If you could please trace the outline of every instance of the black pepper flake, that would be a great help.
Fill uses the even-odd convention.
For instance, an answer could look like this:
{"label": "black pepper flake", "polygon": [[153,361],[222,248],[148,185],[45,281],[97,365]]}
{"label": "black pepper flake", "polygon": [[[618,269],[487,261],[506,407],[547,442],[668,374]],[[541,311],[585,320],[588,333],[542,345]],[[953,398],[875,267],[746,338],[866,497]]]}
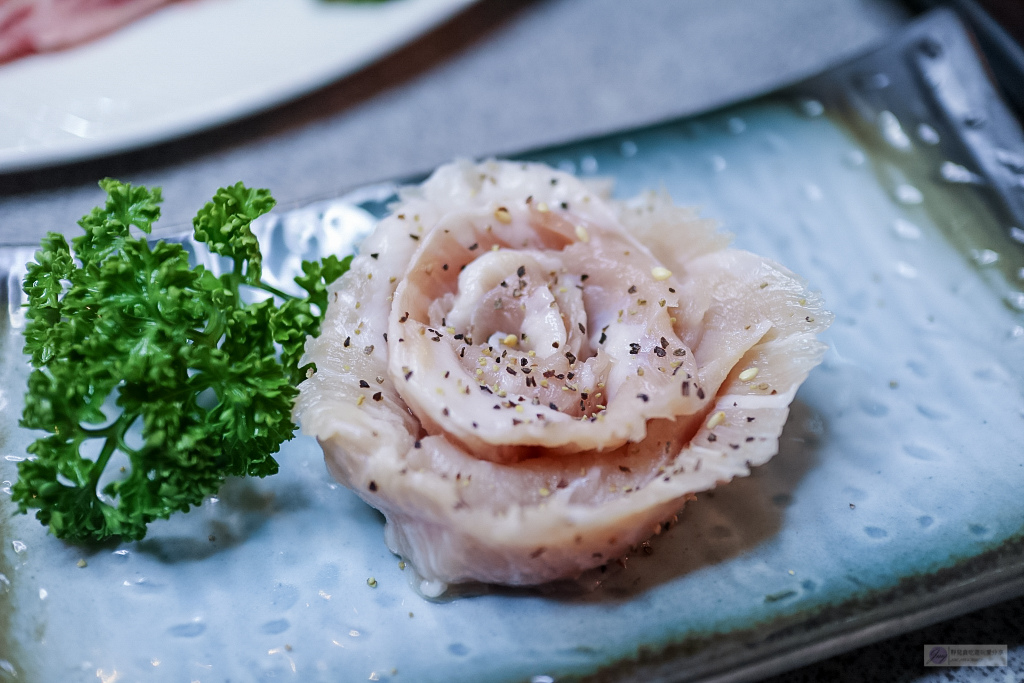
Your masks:
{"label": "black pepper flake", "polygon": [[443,416],[447,417],[450,413],[449,414],[449,410],[446,406],[442,411]]}
{"label": "black pepper flake", "polygon": [[449,266],[446,262],[442,267],[443,270],[446,271],[449,269]]}
{"label": "black pepper flake", "polygon": [[[574,372],[571,372],[571,371],[567,373],[566,376],[569,380],[572,380],[574,377]],[[558,378],[561,379],[561,377]]]}
{"label": "black pepper flake", "polygon": [[464,336],[462,333],[458,333],[453,336],[454,339],[461,340],[465,337]]}
{"label": "black pepper flake", "polygon": [[470,246],[467,248],[471,251],[475,250],[479,247],[478,243],[475,243]]}
{"label": "black pepper flake", "polygon": [[673,355],[679,357],[685,356],[686,352],[685,349],[680,348],[673,350]]}
{"label": "black pepper flake", "polygon": [[478,428],[478,423],[474,421],[471,423],[473,428]]}
{"label": "black pepper flake", "polygon": [[543,377],[548,378],[554,376],[555,372],[554,370],[548,369],[543,372]]}
{"label": "black pepper flake", "polygon": [[419,240],[419,236],[411,233],[409,235],[412,239],[417,241]]}
{"label": "black pepper flake", "polygon": [[669,344],[667,339],[663,336],[660,339],[660,344],[662,349],[667,349],[667,348]]}
{"label": "black pepper flake", "polygon": [[557,411],[559,410],[558,406],[553,402],[549,402],[549,408],[552,410]]}
{"label": "black pepper flake", "polygon": [[373,394],[372,398],[373,400],[378,402],[382,400],[382,394],[381,392],[377,392]]}
{"label": "black pepper flake", "polygon": [[570,352],[566,352],[564,355],[568,360],[570,365],[571,365],[575,364],[577,359],[575,355]]}
{"label": "black pepper flake", "polygon": [[386,343],[388,340],[388,336],[387,332],[384,332],[383,334],[383,338]]}
{"label": "black pepper flake", "polygon": [[444,374],[444,378],[448,379],[450,375],[450,371],[446,371]]}
{"label": "black pepper flake", "polygon": [[526,386],[531,387],[535,387],[537,386],[535,378],[531,376],[528,376],[526,380]]}
{"label": "black pepper flake", "polygon": [[517,375],[518,373],[512,368],[508,366],[505,367],[506,372],[512,375]]}
{"label": "black pepper flake", "polygon": [[551,178],[550,183],[551,186],[557,185],[558,181],[557,178]]}
{"label": "black pepper flake", "polygon": [[370,386],[368,382],[364,380],[360,379],[359,384],[360,388],[369,388]]}
{"label": "black pepper flake", "polygon": [[365,347],[364,346],[363,353],[366,355],[370,355],[373,353],[374,349],[374,345],[369,345]]}
{"label": "black pepper flake", "polygon": [[636,355],[639,354],[641,348],[639,343],[629,343],[630,349],[629,353],[632,355]]}
{"label": "black pepper flake", "polygon": [[578,322],[578,327],[582,334],[586,334],[586,329],[582,322]]}
{"label": "black pepper flake", "polygon": [[752,416],[748,416],[746,419],[747,423],[752,422],[756,419]]}
{"label": "black pepper flake", "polygon": [[753,436],[749,436],[747,437],[746,437],[745,441],[749,443],[754,441],[754,437]]}
{"label": "black pepper flake", "polygon": [[603,330],[599,339],[599,344],[603,344],[606,341],[607,337],[606,333]]}
{"label": "black pepper flake", "polygon": [[664,357],[666,356],[666,352],[664,348],[660,347],[653,347],[653,350],[655,354],[659,357]]}
{"label": "black pepper flake", "polygon": [[464,345],[460,350],[460,358],[464,358],[465,354],[466,348]]}
{"label": "black pepper flake", "polygon": [[643,402],[647,402],[649,401],[649,397],[647,394],[643,393],[638,393],[636,398],[640,398]]}
{"label": "black pepper flake", "polygon": [[677,291],[674,288],[670,287],[669,286],[668,290],[670,293],[674,293]]}
{"label": "black pepper flake", "polygon": [[531,368],[525,367],[521,369],[524,374],[530,374],[531,372]]}
{"label": "black pepper flake", "polygon": [[414,372],[410,370],[404,374],[404,378],[407,382],[410,379]]}
{"label": "black pepper flake", "polygon": [[589,395],[588,392],[581,392],[580,397],[585,400],[587,399]]}
{"label": "black pepper flake", "polygon": [[344,341],[343,346],[347,348],[348,347],[350,346],[351,339],[350,337],[346,337],[346,339]]}
{"label": "black pepper flake", "polygon": [[378,489],[376,482],[371,480],[368,485],[368,489],[372,492],[376,492]]}
{"label": "black pepper flake", "polygon": [[636,293],[637,289],[635,285],[631,285],[629,289],[627,290],[629,294],[632,294]]}
{"label": "black pepper flake", "polygon": [[552,343],[552,347],[557,349],[558,347],[559,349],[559,341],[558,343],[557,341]]}
{"label": "black pepper flake", "polygon": [[371,253],[370,255],[374,260],[378,259],[379,254],[377,253]]}
{"label": "black pepper flake", "polygon": [[567,210],[569,207],[568,203],[563,201],[562,203],[561,201],[561,207],[563,210]]}
{"label": "black pepper flake", "polygon": [[579,404],[581,412],[586,410],[585,403],[583,400],[580,400]]}
{"label": "black pepper flake", "polygon": [[528,359],[525,357],[521,357],[520,360],[520,365],[524,367],[528,364]]}
{"label": "black pepper flake", "polygon": [[628,466],[620,465],[619,464],[618,469],[621,471],[625,473],[631,473],[632,471]]}
{"label": "black pepper flake", "polygon": [[493,407],[494,410],[500,410],[501,408],[501,406],[497,404],[496,403]]}
{"label": "black pepper flake", "polygon": [[732,449],[737,450],[740,448],[739,444],[729,444]]}
{"label": "black pepper flake", "polygon": [[584,281],[585,281],[589,278],[589,274],[588,274],[585,273],[580,275],[581,282]]}
{"label": "black pepper flake", "polygon": [[714,434],[709,434],[707,438],[708,442],[713,442],[717,440],[717,436]]}
{"label": "black pepper flake", "polygon": [[492,394],[493,394],[493,392],[488,386],[484,385],[479,385],[481,390],[487,393]]}
{"label": "black pepper flake", "polygon": [[512,419],[512,424],[513,426],[517,426],[520,424],[522,424],[522,420],[515,418]]}
{"label": "black pepper flake", "polygon": [[681,388],[683,396],[689,396],[690,392],[690,385],[689,381],[683,381]]}
{"label": "black pepper flake", "polygon": [[517,269],[516,273],[519,278],[525,277],[524,276],[526,272],[525,266],[521,265]]}
{"label": "black pepper flake", "polygon": [[556,379],[561,380],[565,379],[565,375],[563,374],[556,374],[555,377]]}
{"label": "black pepper flake", "polygon": [[705,393],[702,387],[697,387],[697,396],[700,400],[705,398]]}
{"label": "black pepper flake", "polygon": [[404,312],[403,316],[400,317],[398,322],[400,323],[404,323],[408,320],[409,316],[409,312]]}
{"label": "black pepper flake", "polygon": [[418,439],[414,444],[414,448],[418,449],[422,447],[422,445],[420,441]]}

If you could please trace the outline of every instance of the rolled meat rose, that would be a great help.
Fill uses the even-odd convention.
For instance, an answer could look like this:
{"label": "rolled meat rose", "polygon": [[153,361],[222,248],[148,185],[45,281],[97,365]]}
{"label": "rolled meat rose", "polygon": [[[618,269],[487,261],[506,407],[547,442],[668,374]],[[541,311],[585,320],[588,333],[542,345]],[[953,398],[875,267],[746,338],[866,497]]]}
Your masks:
{"label": "rolled meat rose", "polygon": [[307,342],[306,357],[318,369],[301,387],[294,413],[304,432],[320,440],[331,474],[386,516],[386,544],[416,568],[425,594],[438,595],[450,584],[474,581],[513,585],[535,584],[574,576],[619,557],[661,529],[695,493],[743,475],[773,456],[795,392],[826,350],[816,337],[832,319],[799,277],[767,259],[727,247],[729,239],[663,194],[649,193],[626,203],[611,202],[572,176],[538,164],[491,161],[477,165],[465,161],[440,168],[421,186],[404,189],[392,212],[362,244],[349,272],[334,285],[320,336]]}

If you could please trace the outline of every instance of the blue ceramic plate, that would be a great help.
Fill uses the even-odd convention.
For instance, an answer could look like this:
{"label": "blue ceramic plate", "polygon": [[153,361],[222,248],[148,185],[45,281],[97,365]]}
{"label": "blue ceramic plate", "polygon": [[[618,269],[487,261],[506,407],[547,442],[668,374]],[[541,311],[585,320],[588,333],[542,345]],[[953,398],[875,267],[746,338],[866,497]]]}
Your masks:
{"label": "blue ceramic plate", "polygon": [[[299,436],[280,453],[281,473],[265,480],[233,480],[196,511],[154,524],[143,542],[83,548],[58,542],[30,517],[16,516],[6,495],[32,435],[16,427],[26,370],[20,352],[18,276],[32,248],[2,251],[11,306],[3,324],[0,445],[0,680],[81,681],[506,681],[743,679],[757,677],[1024,592],[1024,280],[1019,188],[1024,184],[1024,144],[1018,126],[994,94],[963,30],[950,14],[931,15],[883,50],[785,92],[695,118],[523,155],[588,176],[612,177],[619,197],[665,186],[679,203],[695,204],[735,235],[736,245],[779,260],[821,289],[837,319],[825,337],[831,349],[798,394],[777,457],[747,478],[698,497],[651,549],[598,575],[594,590],[489,591],[433,603],[417,595],[382,539],[383,518],[329,478],[316,442]],[[261,226],[271,271],[283,278],[299,256],[350,249],[381,212],[396,186],[381,184],[333,201],[269,217]]]}

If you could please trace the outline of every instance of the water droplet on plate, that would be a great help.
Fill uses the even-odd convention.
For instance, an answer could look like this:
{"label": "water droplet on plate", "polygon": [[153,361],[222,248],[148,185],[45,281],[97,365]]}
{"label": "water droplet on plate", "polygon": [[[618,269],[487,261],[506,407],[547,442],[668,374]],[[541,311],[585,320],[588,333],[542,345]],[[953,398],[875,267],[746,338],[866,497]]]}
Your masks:
{"label": "water droplet on plate", "polygon": [[897,200],[906,205],[917,205],[923,203],[923,196],[920,190],[913,186],[908,184],[900,184],[895,189],[895,193]]}
{"label": "water droplet on plate", "polygon": [[912,146],[910,139],[903,130],[899,121],[895,115],[888,111],[881,111],[878,116],[878,123],[880,131],[883,137],[888,144],[893,147],[900,150],[909,150]]}
{"label": "water droplet on plate", "polygon": [[1024,312],[1024,292],[1011,292],[1005,296],[1006,302],[1015,310]]}
{"label": "water droplet on plate", "polygon": [[895,266],[897,274],[906,279],[914,279],[917,277],[918,273],[917,269],[903,261],[898,261]]}
{"label": "water droplet on plate", "polygon": [[709,159],[712,169],[716,172],[720,172],[724,171],[727,167],[727,163],[725,159],[719,155],[714,155]]}
{"label": "water droplet on plate", "polygon": [[925,123],[923,123],[918,126],[917,133],[918,138],[923,142],[930,145],[937,145],[941,140],[937,131],[932,127]]}
{"label": "water droplet on plate", "polygon": [[1024,155],[1001,149],[997,149],[995,153],[997,161],[1016,173],[1024,173]]}
{"label": "water droplet on plate", "polygon": [[947,182],[959,184],[984,184],[984,179],[963,166],[946,160],[940,167],[940,175]]}
{"label": "water droplet on plate", "polygon": [[39,596],[40,600],[45,600],[48,596],[48,591],[44,588],[40,588],[39,591]]}
{"label": "water droplet on plate", "polygon": [[730,133],[735,134],[739,134],[745,131],[747,126],[744,120],[739,117],[731,117],[727,123],[727,127]]}
{"label": "water droplet on plate", "polygon": [[1012,239],[1023,244],[1024,244],[1024,230],[1021,229],[1015,226],[1011,226],[1009,230],[1010,236]]}
{"label": "water droplet on plate", "polygon": [[866,158],[865,154],[860,150],[852,150],[846,154],[844,158],[844,163],[851,167],[858,167],[864,165]]}
{"label": "water droplet on plate", "polygon": [[972,260],[979,266],[986,266],[996,263],[999,259],[999,254],[991,249],[972,249],[970,253]]}
{"label": "water droplet on plate", "polygon": [[904,219],[898,218],[893,221],[892,228],[896,235],[903,239],[914,240],[921,238],[921,231],[919,227],[913,223]]}
{"label": "water droplet on plate", "polygon": [[19,554],[23,552],[27,549],[27,545],[23,542],[19,540],[12,540],[12,546],[15,552]]}
{"label": "water droplet on plate", "polygon": [[812,99],[802,99],[799,104],[801,110],[806,116],[815,117],[822,115],[824,112],[824,106],[820,101]]}
{"label": "water droplet on plate", "polygon": [[812,201],[821,201],[823,198],[823,192],[818,186],[812,183],[809,183],[804,186],[804,193],[807,198]]}
{"label": "water droplet on plate", "polygon": [[580,168],[582,173],[589,174],[595,174],[598,170],[598,161],[594,156],[586,155],[580,159]]}
{"label": "water droplet on plate", "polygon": [[629,158],[635,156],[639,150],[637,146],[632,140],[625,140],[620,145],[620,154],[624,157]]}
{"label": "water droplet on plate", "polygon": [[872,526],[864,527],[864,531],[870,538],[877,539],[885,538],[888,536],[888,532],[886,530],[879,527]]}

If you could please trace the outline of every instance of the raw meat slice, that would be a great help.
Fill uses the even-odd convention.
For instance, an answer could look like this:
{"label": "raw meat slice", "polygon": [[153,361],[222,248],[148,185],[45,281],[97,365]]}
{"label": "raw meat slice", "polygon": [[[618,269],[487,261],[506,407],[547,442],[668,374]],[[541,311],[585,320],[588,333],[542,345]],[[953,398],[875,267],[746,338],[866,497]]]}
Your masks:
{"label": "raw meat slice", "polygon": [[626,203],[610,202],[574,177],[540,165],[493,161],[475,165],[465,161],[440,168],[421,186],[404,190],[392,213],[364,243],[349,272],[335,285],[320,337],[307,343],[307,357],[318,371],[302,385],[294,414],[305,432],[320,439],[332,475],[386,515],[386,543],[416,568],[424,594],[437,595],[449,584],[476,581],[524,586],[572,576],[621,556],[659,530],[695,492],[710,489],[772,458],[796,390],[826,349],[815,337],[832,321],[820,298],[792,273],[766,259],[727,247],[728,239],[662,194],[647,194]]}

